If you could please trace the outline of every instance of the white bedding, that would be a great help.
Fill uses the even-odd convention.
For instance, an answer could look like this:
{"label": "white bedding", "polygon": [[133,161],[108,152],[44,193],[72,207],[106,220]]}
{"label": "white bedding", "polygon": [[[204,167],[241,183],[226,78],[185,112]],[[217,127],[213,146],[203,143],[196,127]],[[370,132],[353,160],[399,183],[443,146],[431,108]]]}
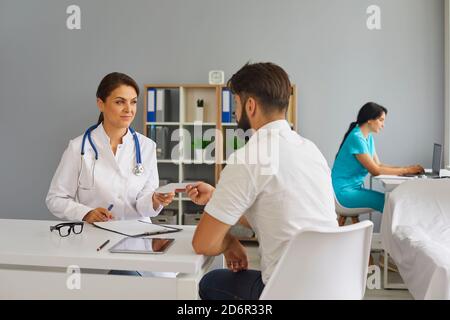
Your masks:
{"label": "white bedding", "polygon": [[383,245],[394,260],[406,285],[415,299],[450,299],[450,179],[439,180],[420,179],[418,180],[408,181],[402,184],[389,194],[384,211],[381,229]]}

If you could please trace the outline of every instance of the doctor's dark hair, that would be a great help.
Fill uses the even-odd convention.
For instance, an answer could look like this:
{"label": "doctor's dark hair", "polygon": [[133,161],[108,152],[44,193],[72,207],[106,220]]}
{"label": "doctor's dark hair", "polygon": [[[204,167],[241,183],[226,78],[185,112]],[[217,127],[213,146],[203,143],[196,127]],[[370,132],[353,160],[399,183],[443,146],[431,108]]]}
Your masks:
{"label": "doctor's dark hair", "polygon": [[357,125],[360,126],[366,123],[370,120],[375,120],[382,116],[383,113],[387,114],[388,110],[384,107],[373,102],[369,102],[364,105],[359,111],[356,122],[352,122],[349,127],[342,141],[337,154],[336,155],[336,159],[346,139],[350,133]]}
{"label": "doctor's dark hair", "polygon": [[[113,91],[122,85],[129,86],[135,89],[137,96],[139,96],[139,88],[135,80],[125,74],[117,72],[113,72],[105,76],[101,81],[99,85],[97,90],[96,97],[104,102],[105,102],[108,97],[111,93]],[[103,114],[101,112],[97,123],[100,124],[104,119]]]}
{"label": "doctor's dark hair", "polygon": [[237,94],[243,104],[251,96],[257,100],[261,104],[263,111],[269,114],[275,111],[280,111],[287,110],[292,91],[288,74],[278,65],[271,63],[247,63],[236,73],[231,77],[227,84],[233,94]]}

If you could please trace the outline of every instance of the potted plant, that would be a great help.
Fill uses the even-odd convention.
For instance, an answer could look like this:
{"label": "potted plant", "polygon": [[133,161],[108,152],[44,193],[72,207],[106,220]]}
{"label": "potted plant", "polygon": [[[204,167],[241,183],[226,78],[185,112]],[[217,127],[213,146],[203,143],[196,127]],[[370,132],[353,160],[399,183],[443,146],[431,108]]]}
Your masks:
{"label": "potted plant", "polygon": [[194,152],[194,159],[197,161],[203,161],[204,157],[204,149],[213,141],[208,141],[201,139],[196,138],[192,143],[192,145]]}
{"label": "potted plant", "polygon": [[228,139],[227,146],[227,153],[230,153],[235,151],[238,149],[242,148],[245,144],[244,140],[235,136],[234,136],[231,141],[229,140]]}

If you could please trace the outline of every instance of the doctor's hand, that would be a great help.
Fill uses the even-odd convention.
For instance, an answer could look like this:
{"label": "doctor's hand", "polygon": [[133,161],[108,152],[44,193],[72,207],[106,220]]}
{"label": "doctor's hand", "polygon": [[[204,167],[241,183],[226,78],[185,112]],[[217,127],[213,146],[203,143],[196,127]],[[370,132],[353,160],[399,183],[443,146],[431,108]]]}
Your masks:
{"label": "doctor's hand", "polygon": [[248,269],[248,258],[245,247],[239,242],[239,240],[233,237],[233,239],[224,254],[227,266],[227,268],[234,272],[244,271]]}
{"label": "doctor's hand", "polygon": [[164,194],[155,192],[152,197],[154,211],[158,209],[160,205],[164,207],[168,205],[173,201],[175,194],[174,192]]}
{"label": "doctor's hand", "polygon": [[95,222],[104,222],[113,219],[114,217],[111,212],[104,208],[97,208],[93,210],[92,210],[85,215],[83,219],[83,221],[85,221],[91,224]]}
{"label": "doctor's hand", "polygon": [[186,189],[187,194],[189,197],[195,204],[200,205],[206,205],[212,196],[213,192],[216,191],[214,187],[204,182],[197,182],[197,183],[190,185],[187,186]]}

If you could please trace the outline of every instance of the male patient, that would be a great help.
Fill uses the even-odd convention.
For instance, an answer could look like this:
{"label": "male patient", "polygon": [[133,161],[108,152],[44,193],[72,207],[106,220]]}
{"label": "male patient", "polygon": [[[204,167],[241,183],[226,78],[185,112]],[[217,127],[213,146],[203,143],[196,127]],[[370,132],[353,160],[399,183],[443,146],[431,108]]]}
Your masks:
{"label": "male patient", "polygon": [[[228,269],[214,270],[205,275],[199,284],[199,294],[202,299],[258,299],[290,239],[302,228],[312,226],[337,226],[330,170],[324,157],[315,145],[292,130],[285,118],[291,94],[291,86],[287,73],[280,67],[271,63],[245,64],[229,81],[228,85],[234,95],[238,127],[246,131],[253,128],[254,132],[245,146],[231,155],[222,173],[216,189],[208,184],[201,182],[187,188],[189,197],[197,204],[206,205],[204,213],[197,227],[192,243],[196,253],[211,256],[224,254]],[[248,270],[248,258],[245,249],[237,239],[228,233],[230,227],[238,222],[251,227],[259,240],[261,259],[261,271]]]}

